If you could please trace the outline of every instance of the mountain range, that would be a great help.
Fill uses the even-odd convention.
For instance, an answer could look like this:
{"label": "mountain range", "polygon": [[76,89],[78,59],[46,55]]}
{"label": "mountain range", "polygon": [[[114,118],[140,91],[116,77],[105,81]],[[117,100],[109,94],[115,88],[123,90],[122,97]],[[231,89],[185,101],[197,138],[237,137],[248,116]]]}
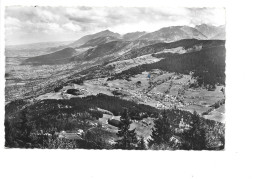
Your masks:
{"label": "mountain range", "polygon": [[[108,30],[103,31],[93,34],[84,36],[69,45],[69,46],[73,47],[80,46],[84,47],[86,46],[99,44],[100,41],[104,43],[104,42],[108,42],[114,40],[122,40],[126,41],[141,40],[153,40],[166,42],[170,42],[177,41],[183,39],[193,39],[193,38],[202,40],[211,39],[221,40],[225,40],[225,27],[224,25],[220,26],[214,26],[205,24],[201,24],[194,27],[184,26],[175,26],[165,27],[153,32],[134,32],[128,33],[121,35]],[[86,44],[88,42],[91,44]]]}
{"label": "mountain range", "polygon": [[[165,27],[153,32],[134,32],[128,33],[121,35],[117,33],[107,30],[103,31],[97,33],[84,36],[77,40],[67,45],[56,47],[58,48],[51,48],[55,51],[50,54],[34,57],[26,60],[25,63],[34,64],[58,64],[62,63],[61,59],[67,59],[62,62],[67,63],[73,61],[83,60],[87,60],[99,57],[103,57],[105,56],[110,59],[114,58],[116,54],[120,55],[125,54],[131,50],[158,43],[166,43],[178,41],[184,39],[189,39],[208,40],[212,39],[217,40],[225,40],[225,26],[215,26],[202,24],[194,27],[184,26],[175,26]],[[83,52],[80,54],[75,52],[78,51]],[[88,48],[85,51],[84,48]]]}
{"label": "mountain range", "polygon": [[114,37],[120,37],[120,34],[112,32],[108,30],[104,30],[106,31],[102,31],[94,34],[84,36],[74,42],[70,44],[70,46],[75,47],[82,45],[89,41],[89,40],[94,39],[101,37],[105,37],[109,36]]}

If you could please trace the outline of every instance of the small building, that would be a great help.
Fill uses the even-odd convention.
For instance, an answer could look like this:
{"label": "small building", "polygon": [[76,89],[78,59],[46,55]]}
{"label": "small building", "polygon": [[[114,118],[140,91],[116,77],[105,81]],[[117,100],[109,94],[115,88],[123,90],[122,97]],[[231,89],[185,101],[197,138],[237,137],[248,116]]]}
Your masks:
{"label": "small building", "polygon": [[70,140],[84,140],[76,133],[68,133],[64,131],[60,132],[58,137],[60,138],[64,138]]}
{"label": "small building", "polygon": [[108,124],[113,125],[111,126],[119,127],[121,123],[121,121],[114,119],[109,119],[108,122]]}

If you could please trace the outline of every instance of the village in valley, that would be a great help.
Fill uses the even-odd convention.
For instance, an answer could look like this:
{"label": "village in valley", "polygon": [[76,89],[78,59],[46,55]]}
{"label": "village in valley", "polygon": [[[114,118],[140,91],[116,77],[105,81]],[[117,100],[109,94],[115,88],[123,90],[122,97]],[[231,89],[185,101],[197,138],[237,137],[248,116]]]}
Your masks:
{"label": "village in valley", "polygon": [[[149,105],[159,109],[176,109],[176,108],[192,112],[195,110],[200,114],[204,114],[211,109],[213,109],[215,103],[220,103],[224,98],[223,86],[220,85],[216,87],[216,90],[212,91],[207,90],[206,87],[194,89],[189,87],[191,84],[196,83],[196,80],[192,78],[192,75],[186,75],[164,72],[159,70],[155,70],[151,72],[144,72],[131,78],[128,80],[108,80],[109,77],[83,81],[82,85],[76,84],[72,84],[65,86],[58,92],[53,92],[38,96],[36,99],[69,99],[73,97],[84,97],[94,95],[101,93],[111,96],[121,97],[123,99],[133,101],[137,103]],[[218,113],[218,117],[216,120],[220,121],[224,120],[223,111]],[[71,94],[67,92],[70,88],[75,90],[75,94]],[[210,117],[209,113],[206,117]]]}
{"label": "village in valley", "polygon": [[225,144],[225,25],[197,24],[193,26],[182,25],[162,27],[151,32],[140,31],[123,33],[114,32],[108,29],[86,34],[76,40],[59,42],[46,42],[30,44],[6,46],[5,99],[5,111],[6,147],[13,148],[55,148],[72,149],[76,148],[89,149],[116,149],[139,150],[224,150]]}

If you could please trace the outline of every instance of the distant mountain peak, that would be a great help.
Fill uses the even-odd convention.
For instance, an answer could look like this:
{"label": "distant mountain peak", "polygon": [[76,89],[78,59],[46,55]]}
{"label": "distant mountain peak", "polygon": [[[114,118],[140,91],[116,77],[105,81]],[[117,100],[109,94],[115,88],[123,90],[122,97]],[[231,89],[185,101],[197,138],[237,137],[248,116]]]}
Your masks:
{"label": "distant mountain peak", "polygon": [[149,40],[158,40],[162,41],[169,42],[177,41],[183,39],[190,39],[194,38],[199,39],[207,39],[207,38],[204,34],[200,32],[196,29],[192,27],[188,26],[171,26],[167,27],[164,27],[156,31],[149,33],[145,34],[138,39],[140,40],[144,39]]}
{"label": "distant mountain peak", "polygon": [[213,25],[203,23],[199,25],[195,25],[198,26],[211,26]]}
{"label": "distant mountain peak", "polygon": [[216,26],[208,24],[201,24],[194,27],[196,28],[196,29],[208,37],[208,39],[217,39],[224,40],[225,38],[225,25]]}
{"label": "distant mountain peak", "polygon": [[113,32],[107,29],[106,30],[98,32],[98,33],[87,35],[82,37],[76,41],[71,44],[70,46],[75,47],[81,46],[82,45],[93,39],[97,39],[96,38],[109,36],[118,37],[119,39],[120,35],[120,34]]}
{"label": "distant mountain peak", "polygon": [[101,33],[115,33],[113,32],[108,29],[98,32]]}

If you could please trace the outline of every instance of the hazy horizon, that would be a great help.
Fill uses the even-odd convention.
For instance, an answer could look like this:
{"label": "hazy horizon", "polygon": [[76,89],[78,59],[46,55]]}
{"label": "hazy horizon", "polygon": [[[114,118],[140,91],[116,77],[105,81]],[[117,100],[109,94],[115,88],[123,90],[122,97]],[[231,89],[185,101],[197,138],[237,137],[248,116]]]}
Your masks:
{"label": "hazy horizon", "polygon": [[184,25],[193,27],[202,24],[206,24],[216,26],[225,25],[225,8],[153,8],[117,7],[37,7],[28,7],[10,6],[6,8],[5,14],[6,46],[15,45],[19,45],[37,43],[70,41],[77,40],[83,36],[103,31],[107,29],[116,33],[122,34],[139,31],[152,32],[164,27]]}

